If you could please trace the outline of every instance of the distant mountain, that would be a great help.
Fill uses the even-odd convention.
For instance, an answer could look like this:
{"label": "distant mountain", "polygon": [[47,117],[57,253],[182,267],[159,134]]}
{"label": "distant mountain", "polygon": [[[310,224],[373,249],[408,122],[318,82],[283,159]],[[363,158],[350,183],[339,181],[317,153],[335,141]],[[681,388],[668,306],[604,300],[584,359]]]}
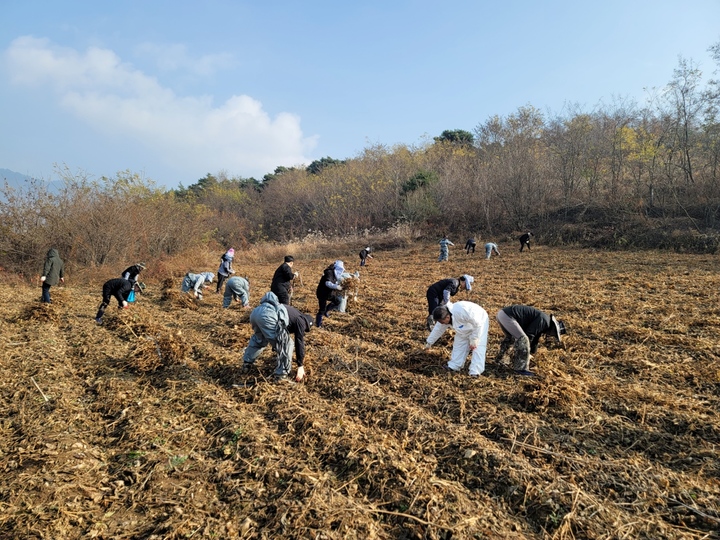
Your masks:
{"label": "distant mountain", "polygon": [[13,171],[8,169],[0,168],[0,185],[6,181],[8,182],[9,186],[13,188],[17,188],[24,187],[26,182],[30,180],[32,177]]}

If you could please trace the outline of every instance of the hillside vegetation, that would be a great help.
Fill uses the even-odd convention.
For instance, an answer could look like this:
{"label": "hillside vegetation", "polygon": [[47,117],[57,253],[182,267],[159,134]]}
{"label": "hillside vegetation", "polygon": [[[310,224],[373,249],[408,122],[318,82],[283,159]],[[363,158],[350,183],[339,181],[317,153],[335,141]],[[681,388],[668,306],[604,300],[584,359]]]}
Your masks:
{"label": "hillside vegetation", "polygon": [[[175,264],[148,261],[147,293],[128,310],[109,309],[101,328],[93,322],[102,283],[113,271],[68,273],[66,286],[52,288],[53,305],[40,305],[38,288],[6,274],[0,293],[0,390],[4,407],[0,440],[0,537],[59,539],[304,538],[324,539],[577,538],[689,539],[716,538],[720,523],[720,420],[720,363],[717,255],[664,252],[615,252],[535,246],[531,252],[518,253],[515,243],[500,242],[501,257],[488,260],[451,248],[449,263],[437,263],[437,245],[417,243],[378,251],[361,274],[359,300],[308,334],[307,381],[302,384],[273,384],[274,356],[267,350],[252,373],[241,374],[241,353],[251,334],[247,310],[220,308],[221,296],[208,293],[200,304],[180,298],[178,287],[184,270],[216,270],[214,255]],[[460,296],[483,305],[491,317],[487,370],[480,379],[444,372],[452,336],[424,351],[425,289],[435,280],[467,273],[476,277],[473,291]],[[538,379],[516,378],[508,366],[492,361],[502,337],[494,313],[512,303],[530,304],[561,317],[567,324],[566,349],[542,344],[533,362]],[[293,304],[312,315],[317,307],[314,290],[323,268],[339,256],[355,271],[361,245],[331,251],[293,250],[300,275]],[[251,303],[256,306],[281,258],[238,250],[235,267],[252,282]]]}

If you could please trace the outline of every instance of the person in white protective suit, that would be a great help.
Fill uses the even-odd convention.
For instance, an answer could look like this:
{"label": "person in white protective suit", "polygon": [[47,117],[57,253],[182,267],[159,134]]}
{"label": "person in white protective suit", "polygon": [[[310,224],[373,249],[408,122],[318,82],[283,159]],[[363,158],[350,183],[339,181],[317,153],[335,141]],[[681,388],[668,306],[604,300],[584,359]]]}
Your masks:
{"label": "person in white protective suit", "polygon": [[450,326],[456,331],[450,360],[445,368],[456,373],[463,369],[468,353],[471,353],[471,360],[468,372],[471,377],[477,377],[484,372],[489,326],[489,319],[486,311],[480,305],[467,301],[460,301],[439,306],[433,311],[433,318],[436,322],[430,334],[427,339],[425,348],[429,349],[443,334]]}

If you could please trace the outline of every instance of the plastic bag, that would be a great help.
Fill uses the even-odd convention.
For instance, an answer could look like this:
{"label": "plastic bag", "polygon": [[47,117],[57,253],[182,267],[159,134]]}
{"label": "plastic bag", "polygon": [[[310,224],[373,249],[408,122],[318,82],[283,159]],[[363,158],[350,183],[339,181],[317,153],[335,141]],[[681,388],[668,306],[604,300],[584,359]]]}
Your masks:
{"label": "plastic bag", "polygon": [[134,302],[135,300],[135,291],[133,290],[131,290],[127,298],[127,302]]}

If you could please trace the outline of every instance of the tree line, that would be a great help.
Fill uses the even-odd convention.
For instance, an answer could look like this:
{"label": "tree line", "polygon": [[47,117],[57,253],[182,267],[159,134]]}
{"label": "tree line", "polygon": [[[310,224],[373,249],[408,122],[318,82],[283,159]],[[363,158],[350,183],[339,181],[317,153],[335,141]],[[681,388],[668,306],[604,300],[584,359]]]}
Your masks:
{"label": "tree line", "polygon": [[[641,238],[652,247],[684,246],[695,251],[716,251],[720,204],[720,80],[703,80],[703,73],[692,61],[680,59],[667,86],[654,91],[643,106],[626,99],[614,99],[588,111],[570,103],[557,113],[544,113],[528,104],[505,116],[494,115],[470,130],[448,130],[420,146],[371,144],[350,159],[322,158],[305,167],[279,167],[259,180],[211,173],[186,188],[163,189],[127,170],[111,178],[94,179],[84,172],[57,167],[63,187],[51,190],[47,182],[34,180],[23,189],[0,189],[0,266],[16,271],[36,262],[51,244],[79,265],[87,266],[174,254],[211,241],[224,246],[268,241],[285,242],[316,234],[332,237],[382,232],[402,224],[431,239],[444,233],[500,237],[531,228],[553,242],[598,241],[611,247],[642,246]],[[710,48],[716,67],[720,66],[720,42]]]}

